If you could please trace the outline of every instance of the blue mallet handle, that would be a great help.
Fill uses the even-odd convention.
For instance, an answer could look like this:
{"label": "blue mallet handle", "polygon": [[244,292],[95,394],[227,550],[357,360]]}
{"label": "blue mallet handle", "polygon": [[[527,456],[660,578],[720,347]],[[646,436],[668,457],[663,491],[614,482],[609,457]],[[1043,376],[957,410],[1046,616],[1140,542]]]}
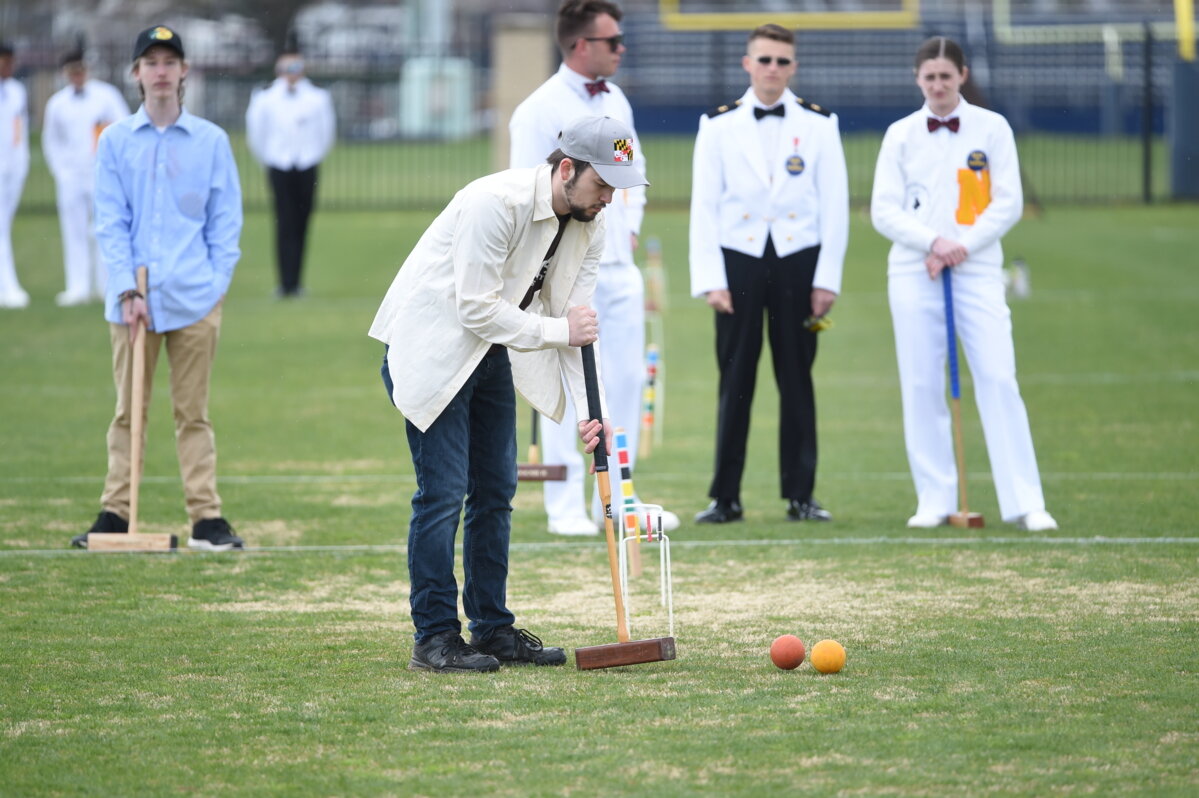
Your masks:
{"label": "blue mallet handle", "polygon": [[960,387],[956,335],[954,317],[953,292],[952,288],[951,269],[947,267],[942,270],[946,325],[948,362],[951,386],[951,394],[953,399],[960,399]]}

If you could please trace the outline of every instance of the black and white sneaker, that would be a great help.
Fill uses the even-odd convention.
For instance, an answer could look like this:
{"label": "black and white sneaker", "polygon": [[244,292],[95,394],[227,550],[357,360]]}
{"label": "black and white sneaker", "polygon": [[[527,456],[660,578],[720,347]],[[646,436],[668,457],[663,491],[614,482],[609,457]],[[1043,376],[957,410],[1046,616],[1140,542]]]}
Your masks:
{"label": "black and white sneaker", "polygon": [[564,649],[556,647],[545,647],[540,639],[525,629],[515,629],[511,624],[494,630],[485,640],[477,639],[472,632],[471,645],[479,651],[492,656],[505,665],[518,665],[559,666],[566,663],[566,655]]}
{"label": "black and white sneaker", "polygon": [[189,548],[208,551],[222,552],[235,549],[240,550],[244,548],[244,541],[235,535],[231,526],[223,517],[213,519],[202,519],[194,525],[188,544]]}
{"label": "black and white sneaker", "polygon": [[108,511],[101,511],[89,531],[74,536],[71,541],[71,547],[88,549],[88,535],[92,533],[128,533],[128,521],[116,514]]}
{"label": "black and white sneaker", "polygon": [[440,673],[493,672],[499,670],[500,662],[493,656],[482,653],[464,641],[460,634],[454,631],[447,631],[430,636],[415,646],[408,666],[410,670],[428,671]]}
{"label": "black and white sneaker", "polygon": [[831,520],[831,514],[826,510],[814,499],[802,501],[792,499],[788,501],[787,518],[791,521],[811,521],[826,522]]}

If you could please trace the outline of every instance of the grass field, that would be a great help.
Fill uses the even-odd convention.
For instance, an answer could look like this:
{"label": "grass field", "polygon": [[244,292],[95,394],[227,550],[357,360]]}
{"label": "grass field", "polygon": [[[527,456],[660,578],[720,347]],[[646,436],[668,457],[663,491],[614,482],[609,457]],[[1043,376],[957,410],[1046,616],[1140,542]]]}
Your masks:
{"label": "grass field", "polygon": [[[476,678],[411,673],[404,542],[413,479],[401,422],[378,385],[379,348],[364,334],[397,265],[431,216],[419,213],[320,213],[315,220],[306,300],[275,303],[267,216],[248,216],[241,263],[226,308],[212,401],[225,512],[252,548],[241,555],[101,555],[67,550],[68,539],[95,518],[105,465],[104,433],[113,403],[107,332],[97,307],[56,309],[62,276],[56,219],[50,215],[21,215],[14,232],[19,272],[35,304],[0,316],[0,795],[785,795],[1194,795],[1199,789],[1199,431],[1195,422],[1199,376],[1199,232],[1193,205],[1146,208],[1053,208],[1010,233],[1006,250],[1031,264],[1032,297],[1012,303],[1020,373],[1056,534],[1032,537],[1000,522],[968,378],[964,408],[971,506],[987,515],[986,529],[907,531],[903,522],[915,506],[901,438],[898,388],[885,291],[885,244],[856,212],[844,288],[816,367],[822,455],[817,494],[837,520],[818,527],[785,523],[776,483],[776,392],[764,357],[744,493],[747,522],[715,530],[686,521],[704,505],[712,453],[715,384],[710,313],[687,295],[685,213],[651,211],[645,233],[661,238],[670,277],[665,346],[665,442],[637,470],[639,493],[685,518],[674,539],[677,661],[602,672],[514,669]],[[515,502],[510,603],[522,626],[571,649],[615,640],[603,546],[547,536],[537,486],[523,484]],[[148,531],[186,532],[163,368],[155,381],[141,516]],[[771,639],[789,631],[807,641],[838,638],[849,652],[844,672],[777,671],[766,656]],[[635,637],[664,635],[662,618],[643,600],[632,622]]]}

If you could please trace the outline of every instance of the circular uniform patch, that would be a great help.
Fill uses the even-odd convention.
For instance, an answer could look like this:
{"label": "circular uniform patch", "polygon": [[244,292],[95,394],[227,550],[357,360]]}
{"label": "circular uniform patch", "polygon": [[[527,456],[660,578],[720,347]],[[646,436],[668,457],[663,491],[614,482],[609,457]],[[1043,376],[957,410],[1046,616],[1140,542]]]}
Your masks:
{"label": "circular uniform patch", "polygon": [[971,170],[980,171],[988,167],[988,160],[986,154],[980,150],[974,150],[968,156],[967,161],[967,165]]}
{"label": "circular uniform patch", "polygon": [[786,159],[786,169],[789,174],[793,176],[797,176],[803,172],[805,168],[805,161],[797,154],[793,154]]}

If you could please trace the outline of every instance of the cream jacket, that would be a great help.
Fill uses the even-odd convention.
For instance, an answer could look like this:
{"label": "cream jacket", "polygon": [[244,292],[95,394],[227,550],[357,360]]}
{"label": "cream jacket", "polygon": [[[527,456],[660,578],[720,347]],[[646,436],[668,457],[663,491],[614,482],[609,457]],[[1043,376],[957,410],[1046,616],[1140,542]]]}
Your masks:
{"label": "cream jacket", "polygon": [[[541,413],[559,422],[565,410],[564,375],[580,419],[589,418],[580,349],[569,346],[569,329],[565,314],[570,306],[591,305],[604,238],[603,212],[593,223],[568,222],[541,289],[525,312],[519,309],[559,228],[552,206],[551,168],[544,165],[535,168],[509,170],[478,179],[461,190],[421,237],[390,286],[368,335],[391,346],[388,358],[396,407],[419,429],[425,432],[460,390],[493,343],[509,348],[516,391]],[[600,380],[602,411],[608,416]]]}

